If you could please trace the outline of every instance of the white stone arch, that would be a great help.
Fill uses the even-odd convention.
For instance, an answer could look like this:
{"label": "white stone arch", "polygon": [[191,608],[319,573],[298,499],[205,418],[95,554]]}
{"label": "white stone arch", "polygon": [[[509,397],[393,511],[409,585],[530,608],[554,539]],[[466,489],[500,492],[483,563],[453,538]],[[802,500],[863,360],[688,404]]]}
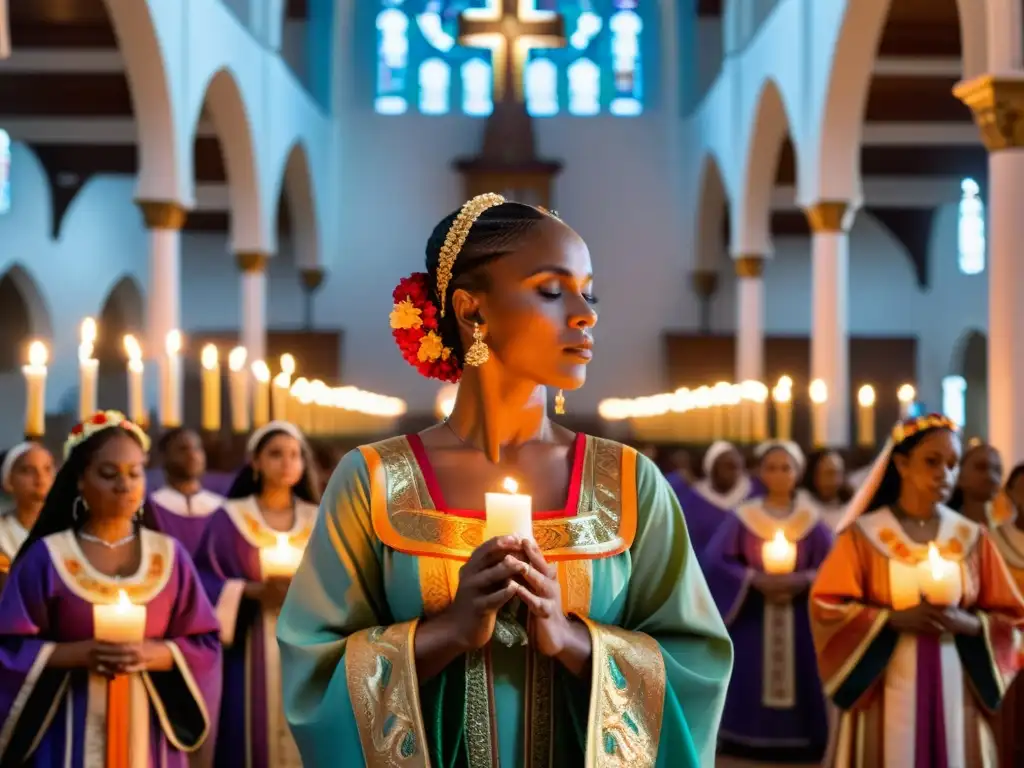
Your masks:
{"label": "white stone arch", "polygon": [[269,228],[262,190],[262,179],[252,120],[237,78],[231,67],[225,65],[213,72],[204,90],[205,95],[192,123],[191,140],[193,144],[204,104],[217,133],[226,170],[231,216],[231,231],[232,249],[236,252],[253,251],[272,252],[265,235]]}
{"label": "white stone arch", "polygon": [[183,151],[184,141],[177,127],[177,116],[181,111],[172,77],[159,30],[160,26],[147,0],[104,0],[125,64],[125,72],[131,94],[134,117],[137,123],[138,160],[139,164],[137,195],[139,199],[176,202],[190,206],[194,187],[190,169],[191,153]]}
{"label": "white stone arch", "polygon": [[[287,196],[289,212],[291,219],[291,241],[297,267],[302,270],[322,267],[322,251],[321,224],[317,211],[315,183],[305,142],[300,139],[295,141],[286,155],[282,171],[277,176],[277,198],[283,192]],[[275,225],[273,232],[279,231]]]}
{"label": "white stone arch", "polygon": [[699,188],[697,228],[696,257],[695,262],[698,269],[713,271],[717,269],[718,263],[728,244],[724,240],[724,226],[730,203],[728,193],[718,160],[714,153],[710,151],[705,154],[701,164]]}
{"label": "white stone arch", "polygon": [[[961,52],[963,67],[963,79],[967,80],[981,75],[990,70],[989,55],[989,44],[987,30],[987,12],[988,0],[956,0],[959,13]],[[1013,36],[1020,38],[1020,20],[1018,15],[1018,22],[1015,26],[1011,24]]]}
{"label": "white stone arch", "polygon": [[736,203],[731,222],[731,249],[734,254],[747,254],[770,255],[771,247],[770,227],[772,195],[781,150],[787,136],[793,137],[798,169],[800,165],[800,142],[796,141],[795,127],[779,86],[773,77],[767,77],[762,81],[746,135],[745,150],[741,156],[743,163],[736,188]]}
{"label": "white stone arch", "polygon": [[6,277],[12,281],[24,302],[28,312],[29,332],[31,336],[49,340],[53,338],[53,326],[51,312],[39,284],[28,269],[19,263],[12,263],[0,275],[0,280]]}

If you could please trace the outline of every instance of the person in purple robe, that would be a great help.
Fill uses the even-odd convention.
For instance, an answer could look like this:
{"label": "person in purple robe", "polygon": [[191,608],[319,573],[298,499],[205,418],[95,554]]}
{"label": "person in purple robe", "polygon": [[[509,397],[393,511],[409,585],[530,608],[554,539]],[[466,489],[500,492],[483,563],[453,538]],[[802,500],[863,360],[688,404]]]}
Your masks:
{"label": "person in purple robe", "polygon": [[683,509],[694,551],[700,560],[710,540],[726,518],[731,517],[737,506],[758,492],[759,488],[744,471],[743,457],[734,445],[725,441],[717,441],[709,447],[704,456],[702,466],[704,477],[691,484],[683,473],[672,473],[668,477],[671,486],[675,492]]}
{"label": "person in purple robe", "polygon": [[157,529],[175,538],[184,545],[189,554],[194,556],[206,526],[214,512],[224,505],[224,497],[203,487],[203,478],[206,471],[206,455],[200,436],[192,429],[181,427],[167,431],[158,442],[158,452],[162,460],[166,485],[151,492],[149,498],[153,519]]}
{"label": "person in purple robe", "polygon": [[296,426],[276,420],[255,431],[247,443],[248,465],[240,472],[230,490],[227,504],[212,515],[196,556],[200,574],[221,625],[221,640],[224,646],[224,699],[214,751],[216,768],[300,768],[302,764],[283,713],[280,664],[276,636],[277,615],[311,533],[316,516],[319,493],[308,444]]}
{"label": "person in purple robe", "polygon": [[763,444],[757,451],[759,477],[765,488],[764,494],[737,506],[736,513],[725,518],[708,544],[702,563],[711,592],[728,628],[737,653],[719,736],[722,754],[765,762],[820,763],[828,743],[828,713],[817,668],[809,621],[807,595],[818,568],[828,554],[834,537],[820,517],[819,509],[806,491],[796,489],[806,461],[798,446],[785,440]]}
{"label": "person in purple robe", "polygon": [[12,498],[13,504],[0,515],[0,586],[1,588],[11,564],[38,518],[55,477],[55,464],[53,456],[45,446],[33,441],[27,441],[15,445],[6,452],[0,462],[0,488]]}
{"label": "person in purple robe", "polygon": [[219,703],[221,667],[216,618],[188,554],[173,538],[147,528],[141,522],[145,487],[145,456],[149,441],[144,432],[118,412],[101,412],[74,428],[64,447],[64,461],[37,521],[13,563],[0,605],[0,765],[46,768],[102,765],[106,768],[185,768],[208,734]]}

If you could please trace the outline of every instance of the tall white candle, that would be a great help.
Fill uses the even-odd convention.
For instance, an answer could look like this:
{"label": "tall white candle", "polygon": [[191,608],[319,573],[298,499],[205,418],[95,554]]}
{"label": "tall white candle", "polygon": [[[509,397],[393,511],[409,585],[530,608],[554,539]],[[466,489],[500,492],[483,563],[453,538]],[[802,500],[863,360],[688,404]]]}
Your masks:
{"label": "tall white candle", "polygon": [[233,431],[238,434],[247,433],[250,429],[250,423],[249,372],[246,366],[247,352],[245,347],[237,346],[229,353],[230,385],[230,391],[232,426]]}
{"label": "tall white candle", "polygon": [[828,391],[826,383],[820,379],[816,379],[811,382],[809,389],[809,395],[812,405],[812,442],[815,448],[820,448],[827,445],[827,411]]}
{"label": "tall white candle", "polygon": [[182,335],[179,330],[172,330],[166,335],[160,420],[162,427],[168,428],[179,427],[182,423],[182,385],[181,352],[183,344]]}
{"label": "tall white candle", "polygon": [[774,403],[776,439],[787,441],[792,439],[792,381],[788,376],[783,376],[772,390],[772,398]]}
{"label": "tall white candle", "polygon": [[119,592],[117,602],[112,604],[93,604],[94,633],[95,639],[109,643],[126,644],[142,642],[145,638],[146,616],[146,606],[132,604],[123,588]]}
{"label": "tall white candle", "polygon": [[142,349],[136,338],[132,335],[126,335],[123,340],[125,351],[128,358],[127,369],[127,411],[129,419],[141,426],[145,427],[148,420],[145,404],[143,380],[144,369]]}
{"label": "tall white candle", "polygon": [[517,535],[523,538],[533,538],[532,514],[532,500],[530,496],[518,493],[518,485],[512,478],[506,478],[503,484],[505,493],[485,493],[486,520],[484,534],[484,541],[500,536]]}
{"label": "tall white candle", "polygon": [[876,398],[874,388],[870,385],[863,385],[858,392],[858,429],[857,433],[858,445],[862,447],[874,447],[876,443],[875,424],[875,406]]}
{"label": "tall white candle", "polygon": [[80,333],[80,343],[78,352],[79,360],[79,419],[83,422],[92,417],[97,411],[98,361],[93,355],[97,336],[97,327],[94,319],[88,316],[82,323]]}
{"label": "tall white candle", "polygon": [[48,351],[46,345],[42,342],[37,340],[31,342],[28,349],[28,364],[22,367],[26,388],[25,437],[38,438],[45,435],[45,394],[47,373]]}
{"label": "tall white candle", "polygon": [[251,366],[255,387],[253,410],[253,428],[259,428],[270,422],[270,373],[269,368],[263,360],[255,360]]}
{"label": "tall white candle", "polygon": [[202,379],[201,384],[201,425],[203,430],[211,432],[219,432],[221,427],[221,381],[218,348],[213,344],[208,344],[203,347],[201,354]]}

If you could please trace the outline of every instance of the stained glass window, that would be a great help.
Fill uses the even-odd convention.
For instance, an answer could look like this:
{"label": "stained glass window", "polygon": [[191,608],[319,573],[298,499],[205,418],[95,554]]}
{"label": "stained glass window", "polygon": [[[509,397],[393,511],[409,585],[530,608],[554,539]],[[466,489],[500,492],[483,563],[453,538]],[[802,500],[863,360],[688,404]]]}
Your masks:
{"label": "stained glass window", "polygon": [[[654,13],[655,0],[533,0],[534,9],[563,14],[568,44],[564,49],[532,49],[524,76],[527,109],[534,117],[611,115],[636,116],[644,110],[644,66],[651,54],[646,47],[655,23],[648,16]],[[457,113],[483,117],[492,111],[491,51],[458,46],[456,38],[459,15],[466,9],[499,6],[502,0],[376,0],[376,112],[393,116],[412,111],[433,115]]]}
{"label": "stained glass window", "polygon": [[958,211],[958,263],[960,271],[966,275],[975,275],[984,272],[986,257],[986,233],[984,204],[981,198],[979,185],[972,178],[965,178],[961,184],[961,198]]}

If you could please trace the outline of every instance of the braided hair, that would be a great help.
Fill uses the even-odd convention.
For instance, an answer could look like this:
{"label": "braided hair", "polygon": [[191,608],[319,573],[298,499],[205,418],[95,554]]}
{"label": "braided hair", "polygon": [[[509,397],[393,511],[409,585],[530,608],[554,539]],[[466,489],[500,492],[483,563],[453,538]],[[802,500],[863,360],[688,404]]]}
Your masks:
{"label": "braided hair", "polygon": [[440,310],[444,302],[444,318],[438,317],[439,331],[444,345],[452,350],[452,354],[461,364],[463,357],[463,350],[456,316],[452,304],[452,296],[456,288],[475,290],[486,290],[488,286],[482,267],[515,250],[515,242],[549,216],[540,209],[522,203],[506,202],[485,210],[474,222],[452,268],[451,278],[445,297],[439,297],[437,293],[437,275],[441,252],[449,231],[459,214],[459,210],[454,211],[436,225],[426,244],[426,270],[429,277],[430,298]]}

